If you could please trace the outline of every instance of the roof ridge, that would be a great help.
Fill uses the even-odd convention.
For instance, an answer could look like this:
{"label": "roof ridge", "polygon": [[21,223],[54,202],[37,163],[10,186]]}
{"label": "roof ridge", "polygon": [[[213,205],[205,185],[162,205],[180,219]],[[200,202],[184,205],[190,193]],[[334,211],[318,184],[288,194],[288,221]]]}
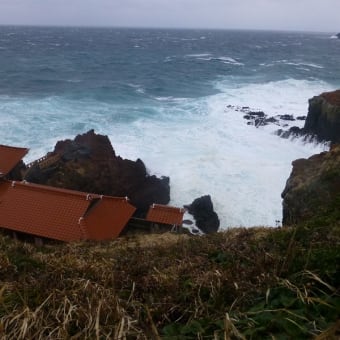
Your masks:
{"label": "roof ridge", "polygon": [[103,195],[98,194],[79,191],[75,190],[56,187],[40,184],[33,183],[25,181],[17,181],[11,180],[13,181],[6,181],[12,184],[12,187],[15,187],[17,185],[24,188],[29,188],[30,190],[34,189],[37,191],[53,192],[56,193],[72,195],[81,197],[85,197],[87,200],[91,200],[93,198],[101,198]]}

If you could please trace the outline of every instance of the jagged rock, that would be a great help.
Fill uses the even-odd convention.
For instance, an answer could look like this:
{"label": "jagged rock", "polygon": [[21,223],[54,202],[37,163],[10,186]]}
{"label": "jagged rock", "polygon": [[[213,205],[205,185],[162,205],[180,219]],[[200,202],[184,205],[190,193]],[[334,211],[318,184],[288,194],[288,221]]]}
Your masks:
{"label": "jagged rock", "polygon": [[304,116],[299,116],[295,119],[300,120],[306,120],[306,117],[308,116],[302,115]]}
{"label": "jagged rock", "polygon": [[196,199],[189,205],[185,206],[188,211],[194,218],[196,222],[196,226],[204,233],[210,233],[217,232],[219,228],[220,222],[218,216],[214,210],[210,195],[206,195]]}
{"label": "jagged rock", "polygon": [[296,126],[292,126],[294,127],[291,127],[287,130],[280,129],[276,131],[276,134],[282,138],[288,139],[289,138],[294,137],[298,137],[303,135],[303,130],[300,128]]}
{"label": "jagged rock", "polygon": [[309,108],[308,113],[303,130],[304,134],[314,134],[319,141],[329,141],[335,143],[340,143],[340,90],[324,93],[314,97],[309,100]]}
{"label": "jagged rock", "polygon": [[308,159],[299,159],[292,162],[293,168],[282,195],[283,201],[283,224],[288,225],[307,220],[322,211],[326,211],[328,207],[339,204],[340,200],[340,144],[332,146],[330,151],[321,153],[313,156]]}
{"label": "jagged rock", "polygon": [[292,116],[294,115],[283,114],[285,115],[279,115],[279,118],[282,120],[290,121],[294,121],[296,119]]}
{"label": "jagged rock", "polygon": [[278,120],[277,119],[273,117],[270,117],[266,119],[265,122],[268,123],[274,123],[274,124],[278,123]]}
{"label": "jagged rock", "polygon": [[[116,155],[108,137],[97,134],[92,130],[84,134],[79,135],[73,140],[66,140],[57,142],[53,152],[47,154],[47,161],[34,165],[28,172],[25,179],[30,182],[38,183],[58,187],[114,196],[126,196],[130,198],[131,203],[137,207],[137,214],[140,215],[146,212],[152,203],[167,204],[170,199],[170,193],[169,178],[165,177],[159,178],[149,175],[143,162],[139,158],[135,161],[124,159]],[[53,159],[49,163],[48,159]]]}

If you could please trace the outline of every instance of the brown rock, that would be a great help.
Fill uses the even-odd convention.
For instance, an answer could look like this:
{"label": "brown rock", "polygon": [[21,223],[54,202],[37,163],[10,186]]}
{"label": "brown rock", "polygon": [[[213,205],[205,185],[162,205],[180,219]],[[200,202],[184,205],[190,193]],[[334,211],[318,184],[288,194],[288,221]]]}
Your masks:
{"label": "brown rock", "polygon": [[[78,135],[74,140],[69,140],[59,141],[56,145],[54,151],[46,155],[48,160],[34,166],[28,173],[25,179],[31,182],[93,193],[115,196],[127,196],[137,208],[137,214],[144,214],[152,203],[167,204],[170,199],[169,177],[165,177],[159,178],[149,175],[143,162],[139,159],[135,161],[124,159],[116,155],[108,137],[97,134],[92,130],[82,135]],[[48,159],[52,160],[49,164]]]}
{"label": "brown rock", "polygon": [[316,136],[319,141],[329,141],[333,143],[340,143],[340,90],[330,92],[326,92],[309,100],[309,108],[308,113],[303,130],[303,133],[308,134],[312,134]]}
{"label": "brown rock", "polygon": [[[282,194],[283,202],[283,224],[286,225],[292,224],[307,220],[331,207],[339,205],[340,189],[340,145],[333,145],[330,151],[314,155],[308,159],[298,159],[293,162],[293,169]],[[340,211],[340,205],[337,210]]]}

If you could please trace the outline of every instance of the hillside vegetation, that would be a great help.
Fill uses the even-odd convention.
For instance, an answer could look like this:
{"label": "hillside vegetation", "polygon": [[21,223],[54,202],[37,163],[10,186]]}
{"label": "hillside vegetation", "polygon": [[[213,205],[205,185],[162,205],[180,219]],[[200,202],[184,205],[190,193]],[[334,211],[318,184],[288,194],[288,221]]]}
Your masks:
{"label": "hillside vegetation", "polygon": [[89,242],[73,244],[50,243],[41,246],[14,240],[7,236],[0,236],[0,339],[267,339],[337,339],[340,334],[340,269],[340,211],[335,210],[301,225],[287,228],[236,228],[203,237],[169,233],[161,234],[126,236],[110,242],[95,243]]}

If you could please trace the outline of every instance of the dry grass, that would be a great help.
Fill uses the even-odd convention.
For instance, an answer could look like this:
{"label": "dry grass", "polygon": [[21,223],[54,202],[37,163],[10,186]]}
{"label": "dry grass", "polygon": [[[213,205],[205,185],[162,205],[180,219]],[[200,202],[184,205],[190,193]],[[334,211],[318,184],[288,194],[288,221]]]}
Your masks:
{"label": "dry grass", "polygon": [[336,319],[339,314],[339,246],[339,225],[331,229],[320,228],[274,229],[259,228],[235,229],[209,236],[195,237],[187,235],[163,234],[127,236],[112,242],[65,244],[49,244],[39,247],[0,236],[0,339],[215,339],[280,338],[284,333],[293,338],[318,336],[318,339],[331,339],[338,331]]}

